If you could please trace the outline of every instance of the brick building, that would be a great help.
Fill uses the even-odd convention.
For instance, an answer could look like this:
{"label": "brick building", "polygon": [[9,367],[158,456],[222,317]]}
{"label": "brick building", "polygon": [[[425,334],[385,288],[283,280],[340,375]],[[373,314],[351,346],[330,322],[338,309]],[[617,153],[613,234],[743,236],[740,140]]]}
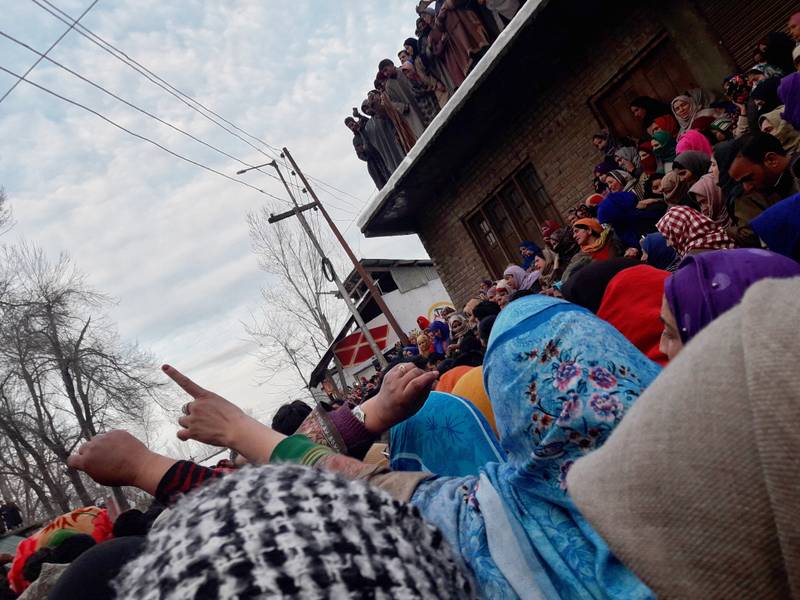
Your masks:
{"label": "brick building", "polygon": [[420,237],[453,301],[459,306],[473,294],[477,282],[488,275],[497,278],[508,263],[517,261],[520,239],[540,241],[539,223],[548,217],[561,221],[564,211],[590,194],[592,168],[601,158],[590,142],[592,134],[606,126],[618,133],[635,133],[627,103],[638,95],[651,95],[667,101],[692,86],[719,92],[724,76],[751,65],[754,47],[768,32],[782,29],[798,4],[784,0],[749,1],[745,0],[679,0],[660,3],[618,2],[545,1],[529,0],[506,29],[360,217],[359,226],[367,237],[416,233]]}

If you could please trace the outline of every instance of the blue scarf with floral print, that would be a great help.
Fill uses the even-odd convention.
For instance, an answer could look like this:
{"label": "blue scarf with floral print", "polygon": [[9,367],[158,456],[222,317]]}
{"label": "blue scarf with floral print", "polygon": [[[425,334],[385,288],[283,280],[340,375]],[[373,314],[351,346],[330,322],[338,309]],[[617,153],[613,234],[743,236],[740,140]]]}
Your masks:
{"label": "blue scarf with floral print", "polygon": [[512,302],[499,315],[492,330],[484,366],[484,382],[492,404],[501,443],[509,462],[487,464],[480,470],[500,497],[516,544],[507,548],[515,557],[502,556],[504,549],[490,546],[486,530],[497,527],[496,515],[482,513],[477,497],[478,478],[437,477],[420,483],[412,499],[426,518],[441,528],[450,544],[460,549],[485,598],[518,598],[525,585],[507,579],[499,565],[513,560],[527,562],[540,585],[532,597],[591,598],[652,598],[650,590],[610,553],[608,546],[576,509],[566,490],[566,474],[575,460],[602,445],[632,405],[661,369],[632,346],[617,330],[578,305],[540,295],[532,295]]}

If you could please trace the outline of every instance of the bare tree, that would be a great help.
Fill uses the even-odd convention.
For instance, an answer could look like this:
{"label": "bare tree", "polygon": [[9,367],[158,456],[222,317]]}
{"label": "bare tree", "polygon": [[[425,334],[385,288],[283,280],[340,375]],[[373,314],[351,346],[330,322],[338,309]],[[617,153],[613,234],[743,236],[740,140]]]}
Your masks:
{"label": "bare tree", "polygon": [[[156,370],[150,357],[136,347],[123,345],[102,310],[109,299],[91,289],[66,255],[51,263],[40,249],[27,245],[3,248],[2,258],[6,273],[0,279],[6,283],[0,295],[0,429],[13,447],[18,466],[34,467],[53,503],[62,508],[71,505],[71,495],[57,480],[65,475],[81,503],[90,504],[98,493],[93,483],[84,481],[77,471],[66,467],[66,459],[79,444],[104,430],[129,424],[142,424],[151,404],[161,404],[160,384],[152,378]],[[123,508],[128,502],[118,489],[114,494]],[[53,474],[47,457],[53,457],[59,466]]]}
{"label": "bare tree", "polygon": [[4,188],[0,187],[0,235],[2,235],[12,228],[14,224],[12,211]]}
{"label": "bare tree", "polygon": [[[338,327],[343,322],[346,312],[342,301],[330,295],[331,284],[324,276],[319,255],[306,235],[300,230],[284,222],[268,224],[269,211],[265,208],[248,216],[251,242],[258,257],[260,266],[270,277],[268,284],[262,289],[263,306],[246,327],[249,334],[259,343],[261,350],[260,360],[268,380],[277,373],[285,373],[288,368],[302,384],[299,389],[304,389],[307,376],[333,342]],[[311,220],[319,239],[330,248],[330,241]],[[338,360],[341,385],[346,385]],[[326,248],[326,254],[337,256]]]}

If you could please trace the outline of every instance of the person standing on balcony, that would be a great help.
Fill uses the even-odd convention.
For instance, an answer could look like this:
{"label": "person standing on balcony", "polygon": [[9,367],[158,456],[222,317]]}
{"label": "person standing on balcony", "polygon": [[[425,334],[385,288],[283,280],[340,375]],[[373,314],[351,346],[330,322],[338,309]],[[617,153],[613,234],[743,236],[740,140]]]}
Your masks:
{"label": "person standing on balcony", "polygon": [[403,72],[398,71],[391,59],[384,59],[378,64],[379,72],[385,79],[384,85],[386,93],[394,108],[408,124],[416,138],[420,137],[435,115],[435,109],[431,115],[430,107],[423,106],[418,97],[411,82]]}

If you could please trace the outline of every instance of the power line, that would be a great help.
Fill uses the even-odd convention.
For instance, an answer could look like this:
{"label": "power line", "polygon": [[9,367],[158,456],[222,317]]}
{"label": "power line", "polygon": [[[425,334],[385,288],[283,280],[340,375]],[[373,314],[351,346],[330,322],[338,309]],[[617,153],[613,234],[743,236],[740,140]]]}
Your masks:
{"label": "power line", "polygon": [[[55,60],[42,54],[27,44],[0,30],[0,36],[5,38],[25,48],[31,52],[40,56],[40,59],[44,59],[64,70],[99,90],[139,112],[161,123],[203,145],[247,167],[253,168],[254,166],[212,145],[184,130],[168,122],[140,107],[130,102]],[[256,170],[274,179],[279,180],[277,176],[257,168]],[[21,79],[18,79],[16,83],[20,83]]]}
{"label": "power line", "polygon": [[[279,148],[250,133],[214,111],[168,82],[161,77],[85,26],[81,24],[70,15],[56,6],[48,0],[30,0],[36,5],[64,23],[76,28],[75,31],[112,56],[125,64],[205,118],[268,158],[278,160],[283,160],[285,167],[289,167]],[[213,115],[237,131],[256,141],[271,150],[274,154],[268,154],[206,113]],[[362,202],[359,198],[320,179],[309,175],[308,177],[323,186]]]}
{"label": "power line", "polygon": [[96,4],[100,0],[94,0],[72,24],[54,41],[51,45],[27,70],[20,79],[14,82],[10,88],[0,98],[0,104],[14,90],[21,80],[29,74],[41,61],[78,23]]}
{"label": "power line", "polygon": [[331,188],[335,191],[350,197],[351,198],[360,202],[362,201],[360,197],[355,196],[328,183],[322,180],[312,176],[307,175],[308,179],[316,182],[323,186]]}
{"label": "power line", "polygon": [[229,176],[217,170],[175,152],[169,149],[157,142],[140,134],[133,132],[97,111],[82,104],[59,94],[41,85],[29,80],[18,74],[4,67],[0,66],[0,70],[9,74],[43,91],[68,103],[83,109],[95,115],[115,127],[139,139],[147,142],[175,157],[232,181],[240,185],[250,188],[274,199],[284,202],[287,201],[263,190],[238,179]]}
{"label": "power line", "polygon": [[[263,155],[273,160],[277,157],[267,153],[221,123],[206,114],[204,110],[212,114],[216,114],[191,97],[172,86],[157,75],[99,36],[95,34],[83,25],[79,25],[74,29],[78,33],[143,76],[154,84],[170,94],[205,118],[239,139]],[[69,24],[70,22],[37,0],[32,0],[32,2],[64,23]],[[42,0],[48,5],[71,20],[71,16],[54,5],[47,0]],[[203,108],[202,110],[191,104],[186,99]],[[258,140],[263,144],[271,148],[275,147]],[[219,116],[222,121],[228,121]]]}

